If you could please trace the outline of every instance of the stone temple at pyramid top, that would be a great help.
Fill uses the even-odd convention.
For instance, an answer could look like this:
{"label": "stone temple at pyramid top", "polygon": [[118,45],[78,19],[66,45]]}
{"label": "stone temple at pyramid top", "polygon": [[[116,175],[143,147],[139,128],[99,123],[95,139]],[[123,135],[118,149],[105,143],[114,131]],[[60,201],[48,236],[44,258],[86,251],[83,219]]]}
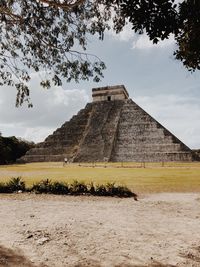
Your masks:
{"label": "stone temple at pyramid top", "polygon": [[128,99],[129,97],[129,95],[124,85],[117,85],[113,86],[109,86],[97,88],[93,88],[92,91],[93,102],[104,101],[122,100]]}

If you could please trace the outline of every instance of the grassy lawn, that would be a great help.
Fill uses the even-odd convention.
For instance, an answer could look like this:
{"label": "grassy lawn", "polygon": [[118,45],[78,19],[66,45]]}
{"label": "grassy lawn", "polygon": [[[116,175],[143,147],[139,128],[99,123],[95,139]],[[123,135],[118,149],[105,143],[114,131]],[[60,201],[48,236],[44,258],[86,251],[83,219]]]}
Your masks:
{"label": "grassy lawn", "polygon": [[70,164],[63,167],[63,163],[34,163],[18,165],[0,166],[0,182],[6,181],[12,177],[21,176],[28,186],[37,181],[44,179],[48,179],[62,181],[71,182],[75,179],[87,182],[93,181],[97,184],[109,182],[116,182],[116,184],[122,184],[127,186],[135,192],[137,193],[160,192],[200,192],[200,163],[164,163],[164,167],[162,163],[146,163],[144,168],[143,164],[137,163],[108,163],[110,164],[98,163],[94,168],[93,164],[81,164],[81,167],[77,164]]}

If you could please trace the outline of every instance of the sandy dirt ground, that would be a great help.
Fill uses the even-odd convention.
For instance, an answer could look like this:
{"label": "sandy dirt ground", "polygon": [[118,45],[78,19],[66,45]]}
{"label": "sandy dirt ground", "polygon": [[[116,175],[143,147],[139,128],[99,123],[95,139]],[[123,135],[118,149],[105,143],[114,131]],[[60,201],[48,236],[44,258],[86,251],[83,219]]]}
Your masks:
{"label": "sandy dirt ground", "polygon": [[0,266],[32,267],[46,266],[50,267],[79,266],[111,267],[161,266],[180,266],[195,267],[200,266],[200,194],[188,193],[163,193],[142,196],[139,200],[114,198],[57,196],[26,194],[0,195]]}

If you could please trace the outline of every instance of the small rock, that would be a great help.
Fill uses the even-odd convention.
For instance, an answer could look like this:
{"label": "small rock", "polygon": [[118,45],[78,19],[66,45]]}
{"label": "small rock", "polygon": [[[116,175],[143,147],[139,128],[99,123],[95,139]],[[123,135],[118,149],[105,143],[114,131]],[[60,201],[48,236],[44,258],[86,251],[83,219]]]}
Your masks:
{"label": "small rock", "polygon": [[31,234],[27,236],[27,239],[32,238],[34,236]]}
{"label": "small rock", "polygon": [[47,242],[51,240],[47,237],[42,237],[44,238],[41,238],[36,241],[38,245],[42,245]]}

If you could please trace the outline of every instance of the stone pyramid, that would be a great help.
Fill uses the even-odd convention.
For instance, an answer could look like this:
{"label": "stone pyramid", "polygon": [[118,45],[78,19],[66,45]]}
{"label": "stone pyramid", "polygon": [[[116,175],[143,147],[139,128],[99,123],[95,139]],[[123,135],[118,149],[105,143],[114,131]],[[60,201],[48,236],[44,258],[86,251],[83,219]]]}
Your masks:
{"label": "stone pyramid", "polygon": [[93,102],[87,104],[85,108],[79,111],[77,115],[73,116],[70,121],[66,122],[51,135],[46,138],[44,142],[40,143],[34,148],[28,151],[22,159],[25,162],[62,161],[66,158],[72,162],[101,162],[105,161],[118,162],[123,162],[134,161],[138,162],[179,161],[190,161],[194,160],[192,151],[183,143],[133,101],[130,99],[127,91],[123,85],[97,88],[92,89],[93,95]]}

